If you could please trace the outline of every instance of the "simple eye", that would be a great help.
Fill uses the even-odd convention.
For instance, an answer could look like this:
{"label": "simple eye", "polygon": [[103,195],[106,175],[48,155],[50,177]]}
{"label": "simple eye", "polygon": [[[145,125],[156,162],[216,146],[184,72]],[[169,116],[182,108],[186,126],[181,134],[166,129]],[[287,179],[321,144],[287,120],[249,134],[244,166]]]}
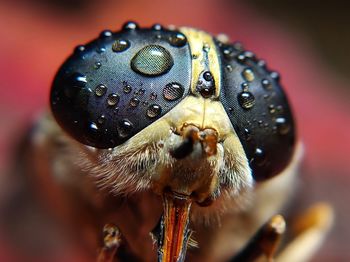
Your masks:
{"label": "simple eye", "polygon": [[251,52],[244,51],[241,46],[229,45],[225,45],[218,42],[218,46],[221,53],[222,75],[222,89],[220,95],[220,99],[238,136],[242,144],[251,166],[255,180],[264,180],[279,173],[287,164],[290,160],[293,150],[295,142],[295,136],[294,123],[290,107],[283,91],[280,86],[278,73],[267,70],[265,62],[257,59],[255,55]]}
{"label": "simple eye", "polygon": [[165,114],[181,101],[189,91],[191,80],[191,58],[190,49],[185,36],[181,32],[165,30],[157,24],[150,29],[140,29],[136,23],[127,23],[121,31],[113,33],[109,31],[102,32],[99,38],[83,46],[78,46],[70,57],[64,63],[55,77],[51,92],[51,105],[52,111],[57,121],[65,131],[81,143],[99,148],[110,148],[121,144]]}

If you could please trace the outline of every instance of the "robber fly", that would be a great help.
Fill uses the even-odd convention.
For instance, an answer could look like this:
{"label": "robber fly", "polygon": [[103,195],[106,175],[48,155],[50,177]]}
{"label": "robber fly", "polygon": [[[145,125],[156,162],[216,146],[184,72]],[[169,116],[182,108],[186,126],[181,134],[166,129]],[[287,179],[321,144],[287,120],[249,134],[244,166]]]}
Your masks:
{"label": "robber fly", "polygon": [[[56,203],[53,212],[64,218],[67,226],[92,250],[99,250],[96,260],[101,261],[181,261],[253,261],[264,259],[282,261],[305,261],[309,259],[323,239],[331,223],[332,213],[330,207],[324,204],[315,205],[292,223],[294,230],[278,248],[287,226],[284,218],[278,214],[293,192],[303,148],[297,136],[291,109],[281,87],[278,73],[268,70],[264,61],[258,59],[254,53],[244,50],[241,44],[228,42],[225,36],[214,37],[206,32],[187,27],[165,28],[158,24],[150,28],[141,28],[135,23],[128,21],[119,32],[103,31],[97,39],[85,45],[78,46],[60,68],[53,82],[50,98],[52,114],[48,114],[34,129],[32,143],[32,158],[38,178],[45,187],[43,197]],[[105,238],[101,243],[102,230]]]}

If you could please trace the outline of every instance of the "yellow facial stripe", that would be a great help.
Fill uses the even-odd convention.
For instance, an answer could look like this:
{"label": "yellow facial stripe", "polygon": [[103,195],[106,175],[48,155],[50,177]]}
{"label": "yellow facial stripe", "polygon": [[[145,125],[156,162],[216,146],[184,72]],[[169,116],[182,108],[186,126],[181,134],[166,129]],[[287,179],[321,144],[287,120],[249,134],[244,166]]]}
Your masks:
{"label": "yellow facial stripe", "polygon": [[190,46],[192,57],[192,75],[191,90],[193,94],[196,94],[196,86],[201,72],[205,70],[209,70],[211,72],[214,79],[216,88],[215,93],[215,97],[218,97],[220,93],[221,81],[220,83],[221,77],[220,68],[217,49],[212,36],[205,32],[194,29],[192,28],[182,27],[178,30],[183,33],[186,37]]}

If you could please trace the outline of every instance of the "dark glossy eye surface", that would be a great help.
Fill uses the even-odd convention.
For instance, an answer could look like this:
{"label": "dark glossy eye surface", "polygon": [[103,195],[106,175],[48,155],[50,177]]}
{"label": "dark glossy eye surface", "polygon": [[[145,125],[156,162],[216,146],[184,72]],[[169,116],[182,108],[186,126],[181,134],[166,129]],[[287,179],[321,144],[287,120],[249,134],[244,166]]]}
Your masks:
{"label": "dark glossy eye surface", "polygon": [[166,30],[160,27],[155,27],[151,29],[139,29],[135,23],[127,23],[120,32],[113,33],[105,30],[97,40],[91,42],[84,46],[77,47],[74,53],[61,67],[55,78],[51,93],[51,105],[54,116],[58,122],[69,134],[82,143],[99,148],[107,148],[114,147],[122,143],[146,127],[165,114],[181,101],[189,91],[191,80],[191,56],[190,49],[185,36],[179,32]]}
{"label": "dark glossy eye surface", "polygon": [[220,54],[222,81],[220,99],[239,138],[242,144],[251,166],[255,180],[263,180],[279,173],[282,169],[286,167],[292,156],[295,142],[295,135],[294,124],[290,108],[286,98],[279,84],[279,75],[275,72],[268,71],[264,61],[257,59],[253,53],[244,51],[239,46],[217,43]]}

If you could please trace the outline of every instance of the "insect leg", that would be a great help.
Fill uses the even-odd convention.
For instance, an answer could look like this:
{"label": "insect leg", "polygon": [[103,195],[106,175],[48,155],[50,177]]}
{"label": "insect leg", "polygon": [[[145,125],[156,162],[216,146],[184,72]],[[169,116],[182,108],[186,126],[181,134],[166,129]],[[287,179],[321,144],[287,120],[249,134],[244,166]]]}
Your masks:
{"label": "insect leg", "polygon": [[286,224],[284,218],[280,215],[274,215],[267,223],[263,225],[251,239],[245,247],[232,259],[228,262],[246,262],[255,261],[260,257],[264,255],[268,260],[268,261],[272,261],[273,258],[283,235],[286,229]]}
{"label": "insect leg", "polygon": [[277,261],[285,262],[294,261],[302,262],[305,261],[309,261],[311,257],[321,245],[325,237],[332,226],[334,218],[334,212],[332,208],[329,204],[325,203],[318,203],[309,208],[308,210],[299,216],[291,226],[292,233],[295,237],[287,245],[276,258]]}
{"label": "insect leg", "polygon": [[99,252],[98,256],[97,257],[97,262],[113,262],[116,254],[122,242],[122,238],[121,233],[118,228],[115,225],[111,224],[106,224],[103,229],[104,239],[104,245]]}

